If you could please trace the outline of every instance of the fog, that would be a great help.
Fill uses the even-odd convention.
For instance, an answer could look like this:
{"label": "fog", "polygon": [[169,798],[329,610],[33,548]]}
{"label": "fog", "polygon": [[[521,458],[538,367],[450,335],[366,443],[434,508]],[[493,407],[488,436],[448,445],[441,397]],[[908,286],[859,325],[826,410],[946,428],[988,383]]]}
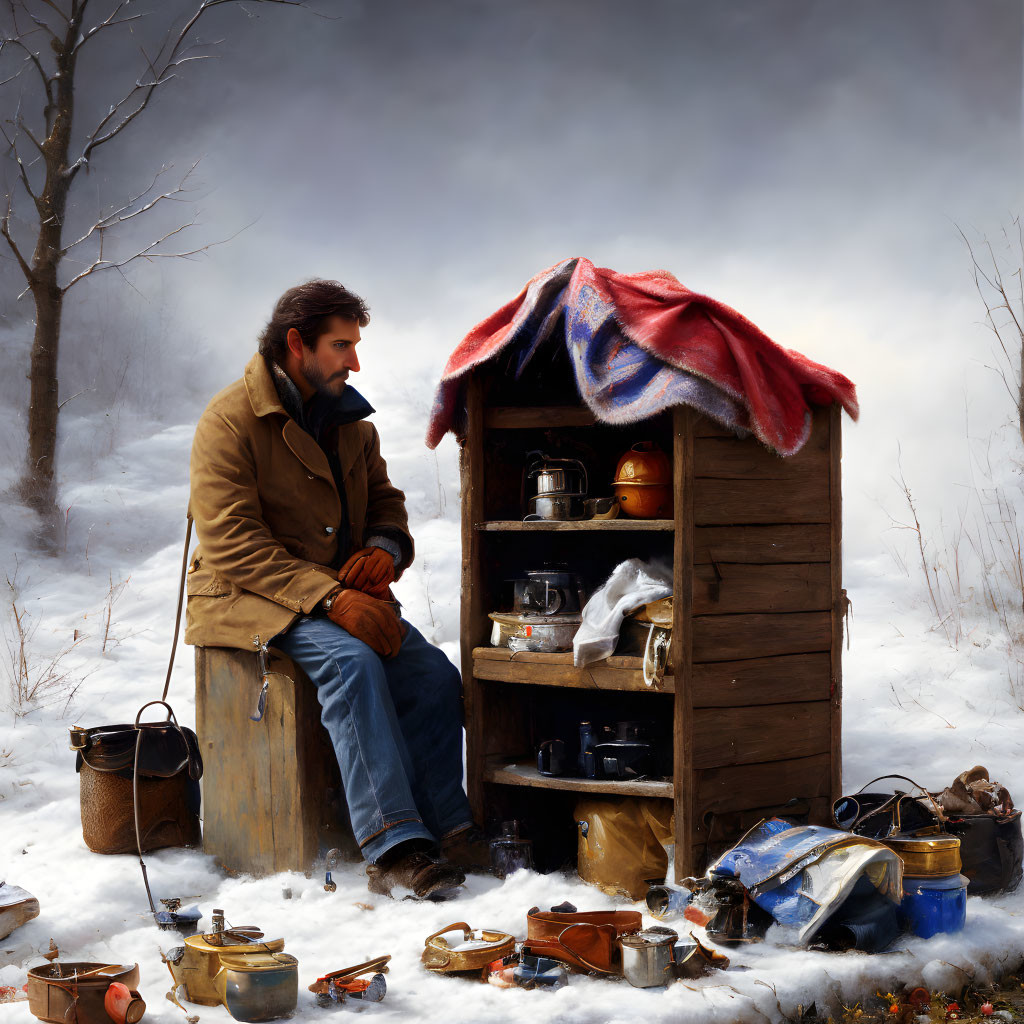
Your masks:
{"label": "fog", "polygon": [[[530,275],[566,256],[581,255],[621,271],[666,267],[688,286],[732,304],[779,342],[848,374],[858,385],[863,419],[845,427],[847,553],[871,555],[885,524],[899,442],[908,478],[935,512],[954,503],[967,472],[965,428],[982,437],[1010,415],[1002,384],[990,370],[991,352],[959,227],[977,242],[1009,225],[1020,201],[1021,9],[1013,2],[762,0],[721,3],[563,0],[319,3],[307,11],[253,4],[219,7],[201,27],[200,41],[222,40],[215,59],[185,65],[131,130],[102,150],[76,186],[70,218],[80,226],[167,164],[169,182],[201,158],[193,176],[196,219],[188,247],[223,241],[195,259],[142,262],[83,283],[70,292],[61,360],[61,398],[90,388],[68,405],[66,417],[126,413],[172,423],[191,422],[211,394],[238,375],[279,292],[307,276],[336,277],[367,298],[374,318],[364,335],[361,387],[376,407],[385,444],[416,445],[423,430],[388,429],[389,408],[424,428],[432,389],[447,355],[469,327],[516,293]],[[191,3],[136,5],[153,16],[96,42],[80,66],[79,118],[83,127],[129,86],[138,70],[138,44],[155,40],[169,10],[187,14]],[[3,384],[5,458],[16,464],[25,398],[22,376],[32,310],[9,260],[1,277],[8,373]],[[122,244],[157,237],[143,225]],[[440,453],[445,473],[455,468],[450,444]],[[170,211],[184,221],[193,216],[186,204]]]}

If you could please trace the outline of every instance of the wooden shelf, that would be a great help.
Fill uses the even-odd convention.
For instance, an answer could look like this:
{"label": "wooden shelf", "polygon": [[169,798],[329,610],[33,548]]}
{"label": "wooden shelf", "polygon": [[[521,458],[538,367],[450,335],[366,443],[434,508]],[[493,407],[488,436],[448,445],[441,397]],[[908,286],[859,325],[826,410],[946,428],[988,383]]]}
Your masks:
{"label": "wooden shelf", "polygon": [[475,523],[475,530],[489,532],[572,531],[651,531],[672,532],[674,528],[674,521],[669,519],[653,519],[649,520],[621,518],[610,520],[590,520],[572,521],[548,520],[524,522],[517,520],[498,520]]}
{"label": "wooden shelf", "polygon": [[588,793],[604,793],[622,795],[668,798],[673,798],[673,785],[670,781],[636,780],[626,781],[547,776],[540,774],[534,766],[508,762],[508,758],[487,758],[483,781],[499,784]]}
{"label": "wooden shelf", "polygon": [[674,680],[670,665],[662,684],[656,688],[646,686],[642,676],[642,658],[630,656],[614,656],[583,668],[574,668],[572,652],[559,653],[520,652],[514,655],[507,648],[491,647],[475,647],[473,651],[473,676],[478,679],[525,684],[590,689],[667,693],[674,693]]}
{"label": "wooden shelf", "polygon": [[483,411],[483,425],[489,429],[517,429],[562,427],[595,425],[597,420],[587,407],[578,406],[510,407],[499,406],[487,408]]}

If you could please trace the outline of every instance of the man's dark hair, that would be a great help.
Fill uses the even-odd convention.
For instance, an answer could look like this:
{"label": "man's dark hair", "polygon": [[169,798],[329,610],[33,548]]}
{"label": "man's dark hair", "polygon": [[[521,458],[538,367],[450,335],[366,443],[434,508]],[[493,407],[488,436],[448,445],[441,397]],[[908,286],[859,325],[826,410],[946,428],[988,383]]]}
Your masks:
{"label": "man's dark hair", "polygon": [[313,350],[327,318],[335,315],[348,320],[354,320],[363,328],[369,323],[369,309],[364,300],[334,280],[314,279],[285,291],[276,304],[272,316],[259,338],[259,351],[266,359],[282,363],[287,350],[286,337],[289,329],[296,328],[307,348]]}

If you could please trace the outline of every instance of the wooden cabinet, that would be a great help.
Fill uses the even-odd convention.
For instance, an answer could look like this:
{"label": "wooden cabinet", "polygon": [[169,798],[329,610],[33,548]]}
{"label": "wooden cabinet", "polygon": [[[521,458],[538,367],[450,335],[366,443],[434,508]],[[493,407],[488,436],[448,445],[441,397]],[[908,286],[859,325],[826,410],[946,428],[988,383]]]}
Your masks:
{"label": "wooden cabinet", "polygon": [[[805,448],[789,459],[777,457],[753,438],[739,439],[688,407],[676,407],[643,422],[612,426],[597,423],[578,398],[566,360],[529,385],[517,384],[508,368],[484,363],[467,382],[467,418],[461,431],[462,545],[461,653],[467,716],[467,774],[470,799],[479,821],[515,815],[543,823],[546,834],[564,839],[560,855],[569,856],[576,843],[572,804],[581,793],[674,798],[677,878],[691,874],[760,818],[786,809],[809,812],[811,822],[824,823],[841,788],[841,639],[842,631],[840,449],[839,407],[816,409]],[[491,611],[509,609],[509,579],[546,562],[559,561],[597,586],[620,561],[630,557],[671,559],[674,582],[674,623],[669,672],[657,692],[644,685],[638,657],[614,656],[583,669],[573,668],[571,654],[516,654],[489,645]],[[618,457],[639,440],[653,440],[673,457],[674,511],[673,519],[522,523],[522,480],[525,454],[536,449],[580,456],[589,466],[591,496],[609,494]],[[667,779],[626,781],[546,777],[536,772],[536,746],[555,719],[601,717],[658,719],[671,729],[673,772]]]}

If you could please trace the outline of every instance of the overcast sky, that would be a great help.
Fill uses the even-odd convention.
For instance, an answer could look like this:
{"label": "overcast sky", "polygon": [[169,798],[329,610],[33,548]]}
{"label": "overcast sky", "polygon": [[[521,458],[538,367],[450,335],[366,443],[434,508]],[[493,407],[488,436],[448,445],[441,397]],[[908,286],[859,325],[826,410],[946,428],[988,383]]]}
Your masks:
{"label": "overcast sky", "polygon": [[[199,36],[224,39],[218,60],[187,66],[131,133],[102,151],[77,195],[72,217],[87,223],[92,210],[169,161],[180,172],[198,157],[199,242],[242,233],[198,262],[140,266],[129,280],[81,290],[69,312],[62,391],[109,376],[124,352],[133,352],[135,401],[187,420],[215,390],[238,375],[279,292],[309,275],[337,277],[368,298],[375,319],[364,335],[362,388],[378,408],[384,438],[389,405],[409,403],[425,417],[433,384],[450,350],[470,326],[513,295],[536,271],[572,254],[627,272],[664,266],[686,284],[735,306],[781,343],[849,374],[859,387],[863,420],[846,431],[847,516],[864,519],[864,546],[873,544],[877,503],[889,495],[898,439],[910,477],[927,495],[954,495],[961,481],[965,399],[979,431],[1005,418],[997,380],[980,365],[991,358],[958,227],[994,236],[1020,208],[1021,104],[1021,5],[1010,0],[859,0],[726,0],[722,2],[585,0],[319,1],[315,7],[332,18],[257,5],[220,9]],[[135,77],[136,43],[122,31],[83,60],[80,117],[105,109],[114,84]],[[25,334],[16,328],[0,339],[17,352]],[[3,309],[12,313],[11,276],[5,273]],[[177,0],[150,6],[158,12],[193,7]]]}

